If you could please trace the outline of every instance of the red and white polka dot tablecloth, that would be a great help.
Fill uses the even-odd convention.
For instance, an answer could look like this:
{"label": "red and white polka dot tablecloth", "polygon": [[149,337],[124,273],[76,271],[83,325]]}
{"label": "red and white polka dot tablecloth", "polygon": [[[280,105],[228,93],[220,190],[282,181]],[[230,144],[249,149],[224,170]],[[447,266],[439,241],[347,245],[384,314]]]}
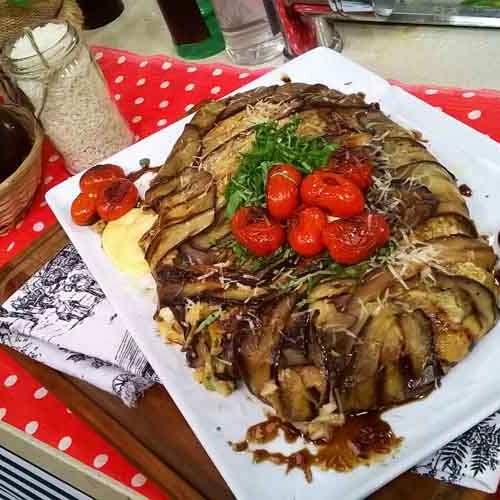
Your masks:
{"label": "red and white polka dot tablecloth", "polygon": [[0,350],[0,419],[14,426],[32,436],[68,454],[87,465],[107,475],[151,499],[166,499],[165,495],[136,468],[77,416],[43,387],[35,379],[4,352]]}
{"label": "red and white polka dot tablecloth", "polygon": [[[109,84],[111,94],[139,140],[172,123],[181,117],[202,99],[221,97],[266,72],[266,70],[248,71],[223,65],[206,65],[184,62],[164,56],[143,57],[132,53],[96,47],[93,52]],[[55,447],[88,465],[103,472],[152,499],[164,498],[161,492],[152,484],[119,453],[100,437],[86,424],[71,412],[4,352],[0,350],[0,419]],[[500,92],[489,90],[455,89],[435,87],[411,86],[393,82],[418,97],[500,142]],[[47,140],[44,145],[44,160],[42,181],[31,209],[11,233],[0,238],[0,268],[56,222],[55,218],[44,201],[45,191],[70,176],[65,169],[63,160],[51,144]]]}

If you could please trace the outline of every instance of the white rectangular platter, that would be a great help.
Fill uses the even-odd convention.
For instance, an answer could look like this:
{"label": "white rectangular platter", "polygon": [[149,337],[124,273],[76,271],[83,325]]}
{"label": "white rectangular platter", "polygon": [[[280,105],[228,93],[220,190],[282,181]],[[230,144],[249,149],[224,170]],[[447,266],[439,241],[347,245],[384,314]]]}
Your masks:
{"label": "white rectangular platter", "polygon": [[[225,398],[209,392],[194,382],[183,355],[177,347],[167,345],[158,337],[152,317],[156,307],[152,298],[134,288],[112,265],[103,253],[98,236],[89,229],[72,224],[69,208],[78,191],[78,177],[73,177],[50,191],[46,198],[62,226],[78,250],[125,325],[129,329],[184,416],[237,498],[242,499],[357,499],[365,497],[486,417],[500,407],[500,371],[497,366],[500,355],[500,330],[498,326],[456,367],[443,380],[442,387],[423,400],[388,411],[385,416],[397,435],[404,437],[402,448],[383,463],[345,473],[313,471],[314,481],[308,485],[299,469],[285,475],[284,468],[265,463],[253,466],[251,454],[233,453],[227,442],[241,440],[249,426],[263,419],[263,406],[242,389]],[[245,86],[241,90],[279,83],[281,75],[286,74],[295,82],[320,83],[348,93],[362,90],[370,102],[378,100],[383,111],[403,126],[421,131],[429,141],[428,146],[441,162],[472,188],[473,194],[468,205],[481,233],[493,235],[500,229],[500,201],[495,192],[500,183],[500,145],[385,81],[381,78],[331,50],[318,48],[298,58]],[[180,121],[115,155],[107,161],[123,166],[126,171],[137,169],[139,160],[145,157],[151,158],[152,164],[162,164],[189,118]],[[280,441],[272,443],[271,449],[283,451],[297,449]]]}

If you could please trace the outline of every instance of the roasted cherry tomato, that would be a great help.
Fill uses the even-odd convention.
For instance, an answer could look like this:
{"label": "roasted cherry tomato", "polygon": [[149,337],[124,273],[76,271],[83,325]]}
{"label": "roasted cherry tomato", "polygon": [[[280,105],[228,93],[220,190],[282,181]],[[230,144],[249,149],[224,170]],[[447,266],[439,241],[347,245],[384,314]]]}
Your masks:
{"label": "roasted cherry tomato", "polygon": [[104,164],[102,165],[96,165],[85,172],[80,179],[80,188],[82,193],[86,193],[92,196],[98,197],[114,180],[127,178],[122,168],[116,165],[108,164]]}
{"label": "roasted cherry tomato", "polygon": [[357,185],[362,191],[366,191],[372,184],[372,166],[369,160],[359,160],[353,157],[351,158],[344,156],[341,160],[334,157],[331,158],[328,163],[328,169],[347,178]]}
{"label": "roasted cherry tomato", "polygon": [[389,226],[386,221],[381,215],[372,213],[367,213],[366,217],[368,230],[374,233],[377,243],[377,247],[381,247],[386,244],[389,239],[390,235],[390,230]]}
{"label": "roasted cherry tomato", "polygon": [[301,185],[300,190],[302,201],[306,204],[320,207],[326,210],[332,215],[339,217],[347,217],[360,214],[364,208],[364,198],[359,188],[353,182],[342,176],[324,169],[316,171],[304,178]]}
{"label": "roasted cherry tomato", "polygon": [[384,218],[378,214],[364,213],[363,214],[344,219],[340,219],[327,224],[323,231],[322,236],[323,244],[327,247],[332,259],[341,264],[347,265],[359,263],[372,255],[375,251],[386,243],[389,238],[389,228]]}
{"label": "roasted cherry tomato", "polygon": [[270,171],[268,175],[266,191],[266,198],[267,208],[271,216],[279,220],[283,220],[289,217],[295,211],[299,204],[299,186],[303,177],[300,172],[292,166],[287,164],[280,164],[273,167]]}
{"label": "roasted cherry tomato", "polygon": [[327,223],[327,218],[323,211],[317,207],[305,207],[298,210],[288,221],[287,240],[291,247],[300,255],[306,257],[311,257],[318,254],[324,249],[324,245],[322,241],[322,232]]}
{"label": "roasted cherry tomato", "polygon": [[96,222],[99,218],[97,213],[96,202],[96,198],[89,195],[85,193],[80,193],[73,202],[71,206],[71,215],[74,222],[79,225],[90,225]]}
{"label": "roasted cherry tomato", "polygon": [[253,254],[259,256],[265,256],[270,254],[277,250],[285,241],[285,232],[282,226],[276,221],[268,216],[264,210],[256,207],[242,207],[233,215],[231,223],[233,236],[238,242],[249,250]]}
{"label": "roasted cherry tomato", "polygon": [[135,185],[127,179],[117,179],[107,186],[97,200],[97,211],[99,215],[103,220],[108,221],[114,220],[122,216],[136,206],[138,199],[138,191]]}

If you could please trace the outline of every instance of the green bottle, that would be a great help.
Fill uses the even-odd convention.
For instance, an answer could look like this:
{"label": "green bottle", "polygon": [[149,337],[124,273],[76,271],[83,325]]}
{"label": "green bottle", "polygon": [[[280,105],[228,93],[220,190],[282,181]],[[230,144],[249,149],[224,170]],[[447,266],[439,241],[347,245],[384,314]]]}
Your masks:
{"label": "green bottle", "polygon": [[182,2],[169,0],[158,0],[159,6],[169,28],[178,55],[186,59],[199,59],[211,56],[224,50],[225,46],[224,40],[210,0],[183,0]]}

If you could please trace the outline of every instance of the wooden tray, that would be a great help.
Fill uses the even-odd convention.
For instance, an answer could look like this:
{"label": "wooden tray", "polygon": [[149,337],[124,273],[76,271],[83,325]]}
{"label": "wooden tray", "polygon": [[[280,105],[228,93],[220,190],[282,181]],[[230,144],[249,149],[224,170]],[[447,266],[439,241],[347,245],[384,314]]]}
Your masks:
{"label": "wooden tray", "polygon": [[[228,487],[214,466],[164,388],[158,385],[148,391],[136,408],[131,409],[124,406],[118,398],[74,378],[62,374],[9,349],[10,355],[32,374],[47,388],[106,439],[162,489],[169,499],[197,499],[204,498],[218,500],[234,498]],[[0,303],[4,301],[15,291],[39,268],[68,243],[67,237],[57,223],[11,262],[0,270]],[[496,496],[448,484],[407,472],[370,497],[371,500],[491,500]]]}

